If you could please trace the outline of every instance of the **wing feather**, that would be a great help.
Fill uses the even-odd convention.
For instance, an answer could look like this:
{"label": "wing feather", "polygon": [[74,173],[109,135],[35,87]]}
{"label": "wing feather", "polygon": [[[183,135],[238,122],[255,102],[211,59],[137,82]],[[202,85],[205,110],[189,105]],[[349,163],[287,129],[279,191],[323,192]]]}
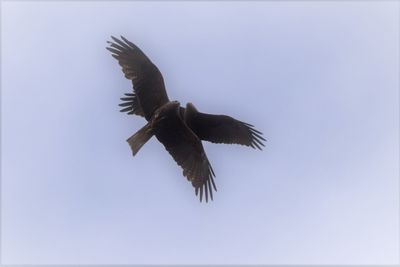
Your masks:
{"label": "wing feather", "polygon": [[121,36],[122,41],[112,36],[112,41],[108,41],[109,46],[107,48],[118,61],[126,78],[131,80],[137,103],[140,103],[140,111],[137,107],[135,112],[133,107],[130,109],[122,109],[132,114],[143,115],[148,120],[150,119],[156,109],[160,107],[169,101],[165,88],[164,81],[161,73],[159,70],[151,61],[136,45]]}
{"label": "wing feather", "polygon": [[188,128],[179,115],[174,113],[173,115],[169,115],[160,122],[156,124],[153,128],[156,137],[163,145],[177,163],[183,170],[183,174],[192,184],[195,189],[196,195],[200,189],[200,201],[202,201],[204,194],[207,203],[209,198],[213,199],[211,184],[212,184],[216,192],[216,188],[214,180],[215,175],[209,162],[199,138]]}
{"label": "wing feather", "polygon": [[122,109],[119,111],[123,112],[127,112],[127,114],[131,115],[133,114],[144,117],[144,113],[139,102],[139,100],[136,95],[136,94],[132,93],[134,94],[125,94],[126,97],[119,98],[121,99],[122,103],[119,104],[120,107],[129,107],[129,109],[125,111]]}
{"label": "wing feather", "polygon": [[262,142],[266,141],[261,132],[255,129],[253,125],[237,120],[229,116],[223,115],[216,115],[197,112],[197,111],[187,107],[185,112],[188,113],[185,117],[185,122],[198,137],[203,140],[215,143],[238,144],[248,146],[262,150],[262,147],[266,145]]}

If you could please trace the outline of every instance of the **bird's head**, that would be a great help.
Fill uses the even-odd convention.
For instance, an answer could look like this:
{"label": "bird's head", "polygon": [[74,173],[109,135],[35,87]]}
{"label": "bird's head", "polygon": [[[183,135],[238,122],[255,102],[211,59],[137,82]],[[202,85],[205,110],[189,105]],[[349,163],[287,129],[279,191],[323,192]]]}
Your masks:
{"label": "bird's head", "polygon": [[191,118],[192,118],[194,114],[198,113],[197,108],[196,110],[195,106],[191,103],[190,102],[186,104],[186,107],[184,115],[184,121],[189,124],[190,124]]}
{"label": "bird's head", "polygon": [[171,103],[169,104],[176,108],[177,106],[178,108],[180,106],[180,102],[176,100],[168,102]]}

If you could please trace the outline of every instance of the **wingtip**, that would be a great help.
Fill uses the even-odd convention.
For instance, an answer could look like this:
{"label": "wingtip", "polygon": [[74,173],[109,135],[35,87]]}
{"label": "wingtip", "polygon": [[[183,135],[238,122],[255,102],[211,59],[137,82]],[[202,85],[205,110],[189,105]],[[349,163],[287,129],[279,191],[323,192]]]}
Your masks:
{"label": "wingtip", "polygon": [[133,109],[131,108],[133,107],[127,106],[129,107],[123,108],[119,111],[121,112],[127,112]]}
{"label": "wingtip", "polygon": [[242,122],[243,124],[250,127],[254,127],[254,125],[244,122]]}
{"label": "wingtip", "polygon": [[117,41],[119,40],[115,37],[111,35],[111,39],[115,41]]}
{"label": "wingtip", "polygon": [[131,42],[123,36],[121,35],[120,37],[122,41],[123,41],[129,46],[131,46]]}
{"label": "wingtip", "polygon": [[203,194],[203,188],[201,185],[200,190],[200,202],[202,202]]}
{"label": "wingtip", "polygon": [[[211,178],[210,180],[208,180],[203,184],[194,188],[195,190],[195,195],[199,197],[199,202],[201,203],[205,202],[206,203],[210,202],[214,200],[213,196],[213,192],[212,188],[214,188],[215,193],[217,190],[214,182]],[[200,195],[199,193],[200,191]]]}

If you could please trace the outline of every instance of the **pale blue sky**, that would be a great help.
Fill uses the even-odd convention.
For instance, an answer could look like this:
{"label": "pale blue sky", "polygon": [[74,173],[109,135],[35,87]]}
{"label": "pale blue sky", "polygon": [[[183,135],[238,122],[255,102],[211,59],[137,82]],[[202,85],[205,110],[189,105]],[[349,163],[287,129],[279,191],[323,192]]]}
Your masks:
{"label": "pale blue sky", "polygon": [[[1,71],[2,257],[3,263],[57,263],[70,264],[163,263],[366,264],[399,263],[399,1],[258,2],[21,2],[1,1]],[[143,119],[118,113],[119,97],[132,88],[105,47],[110,35],[123,35],[142,48],[163,73],[169,97],[182,103],[193,102],[200,111],[229,115],[255,125],[268,139],[267,148],[261,152],[243,147],[203,143],[216,174],[217,192],[212,203],[200,203],[178,167],[161,145],[153,138],[134,159],[125,140],[145,123]]]}

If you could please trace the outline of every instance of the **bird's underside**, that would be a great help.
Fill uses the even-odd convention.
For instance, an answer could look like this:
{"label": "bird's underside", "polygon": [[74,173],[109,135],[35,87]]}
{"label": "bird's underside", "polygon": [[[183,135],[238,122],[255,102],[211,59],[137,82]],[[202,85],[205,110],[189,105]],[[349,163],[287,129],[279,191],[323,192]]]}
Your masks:
{"label": "bird's underside", "polygon": [[148,122],[145,126],[127,140],[134,155],[138,152],[143,145],[154,135],[164,146],[178,164],[183,170],[183,175],[192,183],[197,196],[200,191],[200,202],[204,196],[207,202],[209,197],[213,198],[212,189],[216,190],[214,179],[215,175],[201,142],[202,140],[215,143],[238,144],[260,149],[264,147],[262,133],[256,130],[254,126],[225,115],[215,115],[198,112],[192,103],[188,103],[185,108],[180,106],[178,101],[169,101],[165,88],[163,78],[159,70],[137,46],[121,36],[122,41],[114,37],[107,48],[118,61],[126,78],[132,80],[133,92],[121,97],[121,112],[126,112],[130,115],[134,114],[145,118]]}

